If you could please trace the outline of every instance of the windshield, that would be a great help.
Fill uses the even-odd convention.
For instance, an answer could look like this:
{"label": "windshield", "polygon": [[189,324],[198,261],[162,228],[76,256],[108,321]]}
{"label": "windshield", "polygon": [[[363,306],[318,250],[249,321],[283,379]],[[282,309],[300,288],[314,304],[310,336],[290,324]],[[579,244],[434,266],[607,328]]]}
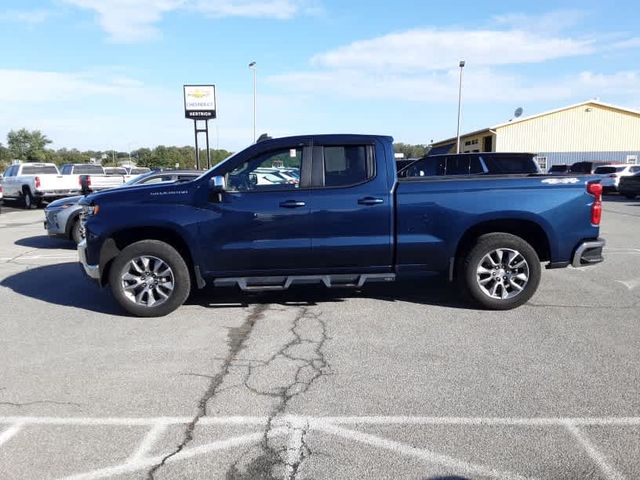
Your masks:
{"label": "windshield", "polygon": [[599,167],[595,169],[594,174],[609,174],[622,172],[625,168],[626,167],[615,167],[609,166],[611,167]]}
{"label": "windshield", "polygon": [[133,185],[137,184],[141,182],[145,179],[150,177],[156,174],[155,172],[148,172],[148,173],[137,176],[133,178],[119,186],[119,188],[121,187]]}

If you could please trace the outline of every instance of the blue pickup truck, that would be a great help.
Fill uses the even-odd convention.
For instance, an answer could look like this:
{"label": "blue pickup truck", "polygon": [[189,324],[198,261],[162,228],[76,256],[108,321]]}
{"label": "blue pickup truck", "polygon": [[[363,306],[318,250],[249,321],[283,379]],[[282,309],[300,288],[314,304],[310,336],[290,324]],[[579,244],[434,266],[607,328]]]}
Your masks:
{"label": "blue pickup truck", "polygon": [[314,135],[264,140],[234,155],[192,181],[182,184],[139,186],[91,194],[82,200],[86,240],[77,246],[84,271],[103,286],[109,285],[115,298],[124,309],[136,316],[164,316],[179,307],[187,298],[193,286],[238,286],[244,290],[279,290],[294,284],[319,284],[328,287],[359,287],[368,282],[389,282],[404,274],[441,274],[467,293],[481,308],[510,309],[523,304],[534,294],[540,281],[542,262],[549,268],[580,267],[601,262],[604,240],[599,238],[602,188],[594,177],[556,177],[539,174],[483,176],[469,175],[397,178],[392,137],[361,135]]}

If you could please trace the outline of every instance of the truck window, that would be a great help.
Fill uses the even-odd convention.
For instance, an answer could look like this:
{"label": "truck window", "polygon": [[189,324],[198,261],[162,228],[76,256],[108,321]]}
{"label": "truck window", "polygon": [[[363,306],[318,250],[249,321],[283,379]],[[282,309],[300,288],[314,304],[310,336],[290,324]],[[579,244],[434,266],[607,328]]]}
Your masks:
{"label": "truck window", "polygon": [[470,161],[469,157],[465,156],[452,156],[448,157],[447,156],[445,175],[469,175],[470,171]]}
{"label": "truck window", "polygon": [[337,187],[353,185],[365,182],[375,175],[373,164],[373,158],[369,161],[367,157],[367,146],[326,146],[324,149],[324,184],[327,187]]}
{"label": "truck window", "polygon": [[96,165],[87,164],[85,165],[75,165],[73,172],[74,174],[87,175],[104,175],[103,167]]}
{"label": "truck window", "polygon": [[524,155],[504,155],[483,155],[482,157],[490,173],[495,174],[516,174],[539,173],[538,167],[532,156]]}
{"label": "truck window", "polygon": [[[261,155],[241,164],[227,175],[227,190],[241,192],[281,190],[294,190],[299,188],[299,181],[302,162],[302,147],[275,150]],[[292,177],[280,175],[279,171],[284,168],[297,173]]]}
{"label": "truck window", "polygon": [[22,170],[22,175],[28,175],[51,174],[57,174],[59,173],[57,169],[54,165],[43,166],[25,165]]}

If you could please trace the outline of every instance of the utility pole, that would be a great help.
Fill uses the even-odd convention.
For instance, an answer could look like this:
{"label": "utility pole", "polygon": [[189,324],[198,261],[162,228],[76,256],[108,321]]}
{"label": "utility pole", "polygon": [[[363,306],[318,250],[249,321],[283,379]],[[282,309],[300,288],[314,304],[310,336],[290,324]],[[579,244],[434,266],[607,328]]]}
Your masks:
{"label": "utility pole", "polygon": [[257,65],[255,61],[253,61],[249,64],[249,68],[253,71],[253,142],[256,142],[256,117],[257,95],[257,89],[256,85],[257,75],[256,71],[257,69]]}
{"label": "utility pole", "polygon": [[462,79],[463,69],[465,65],[465,61],[461,60],[459,63],[460,72],[459,81],[459,90],[458,105],[458,109],[457,130],[456,153],[460,154],[460,134],[461,112],[461,101],[462,83]]}

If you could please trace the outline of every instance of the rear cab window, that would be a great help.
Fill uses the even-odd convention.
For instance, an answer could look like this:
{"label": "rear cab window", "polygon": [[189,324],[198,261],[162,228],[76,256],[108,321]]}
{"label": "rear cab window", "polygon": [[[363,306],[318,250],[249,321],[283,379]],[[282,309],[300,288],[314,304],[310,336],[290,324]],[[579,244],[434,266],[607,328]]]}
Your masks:
{"label": "rear cab window", "polygon": [[57,167],[53,165],[33,166],[35,165],[25,165],[22,169],[22,175],[33,175],[48,174],[52,174],[56,175],[59,173]]}
{"label": "rear cab window", "polygon": [[372,149],[364,145],[348,145],[344,146],[323,146],[324,169],[323,167],[324,180],[323,185],[326,187],[343,187],[355,185],[366,182],[375,176],[375,163],[373,157]]}
{"label": "rear cab window", "polygon": [[74,166],[73,171],[74,174],[85,175],[104,175],[104,171],[102,166],[97,165],[92,165],[86,164],[88,165],[78,165]]}

